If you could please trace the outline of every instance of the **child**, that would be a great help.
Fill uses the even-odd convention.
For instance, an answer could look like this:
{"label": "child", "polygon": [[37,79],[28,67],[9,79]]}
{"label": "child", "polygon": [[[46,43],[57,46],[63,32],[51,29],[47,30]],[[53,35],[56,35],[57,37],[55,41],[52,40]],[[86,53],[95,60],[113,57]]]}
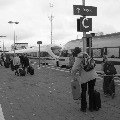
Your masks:
{"label": "child", "polygon": [[105,96],[111,95],[112,97],[113,98],[114,98],[115,92],[114,78],[113,74],[114,75],[117,74],[116,68],[115,68],[113,63],[112,62],[108,62],[108,60],[104,65],[104,72],[105,74],[103,84],[103,88]]}

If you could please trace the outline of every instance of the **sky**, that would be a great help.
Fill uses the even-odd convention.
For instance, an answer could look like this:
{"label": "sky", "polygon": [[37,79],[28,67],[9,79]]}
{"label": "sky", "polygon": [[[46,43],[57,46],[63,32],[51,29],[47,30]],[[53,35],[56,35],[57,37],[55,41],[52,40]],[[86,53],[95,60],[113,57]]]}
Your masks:
{"label": "sky", "polygon": [[[0,16],[1,14],[0,21],[0,36],[7,36],[4,38],[0,38],[0,45],[1,47],[4,39],[5,48],[6,47],[11,47],[11,46],[14,42],[14,30],[17,37],[16,43],[28,43],[28,46],[38,46],[36,41],[42,41],[42,45],[49,44],[51,43],[51,23],[50,18],[51,14],[53,16],[52,25],[52,35],[53,35],[52,39],[53,39],[52,43],[60,45],[60,44],[63,45],[69,41],[72,40],[79,38],[80,40],[83,35],[84,34],[81,32],[77,32],[77,18],[83,17],[79,15],[73,15],[73,5],[82,5],[82,0],[0,0]],[[97,7],[97,16],[89,16],[87,17],[92,18],[92,31],[89,31],[93,33],[103,32],[104,34],[108,34],[116,32],[120,32],[120,0],[85,0],[85,5],[88,6],[93,6]],[[19,24],[9,24],[8,21],[19,22]],[[50,7],[50,2],[53,6],[54,7]],[[86,33],[89,34],[89,32]]]}

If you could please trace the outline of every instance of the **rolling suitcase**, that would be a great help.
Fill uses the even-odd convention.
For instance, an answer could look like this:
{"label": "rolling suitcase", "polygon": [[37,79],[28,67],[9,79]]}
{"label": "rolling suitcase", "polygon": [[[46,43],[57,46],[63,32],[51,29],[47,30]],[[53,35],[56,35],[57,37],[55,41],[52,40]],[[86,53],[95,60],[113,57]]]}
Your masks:
{"label": "rolling suitcase", "polygon": [[27,70],[27,73],[31,73],[29,74],[34,75],[34,68],[30,66],[29,66]]}
{"label": "rolling suitcase", "polygon": [[101,100],[100,93],[95,90],[94,93],[94,108],[97,112],[101,107]]}
{"label": "rolling suitcase", "polygon": [[75,100],[79,100],[81,97],[80,86],[79,81],[73,81],[75,80],[71,81],[71,86],[73,98]]}
{"label": "rolling suitcase", "polygon": [[30,67],[30,74],[33,75],[34,75],[34,68],[32,67]]}
{"label": "rolling suitcase", "polygon": [[5,62],[4,63],[5,68],[9,68],[9,63]]}
{"label": "rolling suitcase", "polygon": [[26,74],[26,72],[23,68],[19,68],[19,72],[20,76],[25,76]]}

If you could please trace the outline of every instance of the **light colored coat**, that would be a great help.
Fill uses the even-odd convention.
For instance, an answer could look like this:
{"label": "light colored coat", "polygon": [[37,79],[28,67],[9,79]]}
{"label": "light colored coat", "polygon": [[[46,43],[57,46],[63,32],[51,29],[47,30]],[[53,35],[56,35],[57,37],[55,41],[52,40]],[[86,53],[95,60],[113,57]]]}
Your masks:
{"label": "light colored coat", "polygon": [[17,56],[13,58],[13,65],[15,66],[16,65],[20,65],[20,58]]}
{"label": "light colored coat", "polygon": [[[75,58],[75,61],[71,71],[73,79],[79,79],[80,81],[80,83],[85,83],[96,78],[98,76],[94,68],[93,70],[87,72],[83,69],[82,58],[82,56],[77,55],[79,56]],[[77,72],[79,72],[79,75],[76,75]]]}

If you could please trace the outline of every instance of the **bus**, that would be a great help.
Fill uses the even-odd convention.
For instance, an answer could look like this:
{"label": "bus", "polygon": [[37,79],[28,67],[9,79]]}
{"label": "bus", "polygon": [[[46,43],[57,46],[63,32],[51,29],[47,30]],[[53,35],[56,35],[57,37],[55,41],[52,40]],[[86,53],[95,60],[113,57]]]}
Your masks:
{"label": "bus", "polygon": [[[103,35],[99,36],[96,36],[92,38],[92,43],[91,52],[92,56],[96,61],[99,65],[102,61],[102,58],[105,53],[108,57],[108,60],[114,62],[116,64],[120,64],[120,33],[114,33],[112,34]],[[79,47],[79,48],[83,49],[83,43],[82,39],[75,39],[77,40],[72,40],[65,44],[61,50],[59,58],[59,66],[65,66],[69,68],[70,63],[70,59],[69,59],[71,55],[73,50],[75,47]],[[88,46],[86,52],[89,53],[89,49]]]}
{"label": "bus", "polygon": [[[45,63],[48,64],[53,65],[57,65],[58,67],[58,60],[60,52],[62,47],[58,45],[49,44],[51,45],[46,45],[40,46],[40,63],[45,64]],[[19,50],[15,50],[15,53],[18,54],[27,54],[28,57],[31,62],[34,62],[39,63],[39,47],[35,47],[31,48],[23,49]],[[13,55],[14,53],[14,51],[9,51],[7,54]]]}

